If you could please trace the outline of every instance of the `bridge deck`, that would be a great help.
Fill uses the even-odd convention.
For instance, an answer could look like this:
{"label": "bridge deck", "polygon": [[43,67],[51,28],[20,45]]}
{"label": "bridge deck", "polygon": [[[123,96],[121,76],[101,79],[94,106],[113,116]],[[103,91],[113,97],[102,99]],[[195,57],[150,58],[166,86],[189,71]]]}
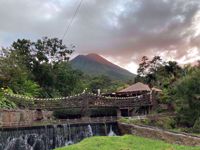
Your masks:
{"label": "bridge deck", "polygon": [[37,122],[14,122],[4,123],[0,123],[0,128],[16,128],[33,127],[42,126],[53,125],[72,124],[91,124],[108,123],[116,123],[117,121],[117,117],[113,116],[109,116],[111,117],[98,117],[92,118],[88,117],[84,118],[71,119],[67,119],[55,120],[51,122],[50,121],[46,122],[45,121]]}

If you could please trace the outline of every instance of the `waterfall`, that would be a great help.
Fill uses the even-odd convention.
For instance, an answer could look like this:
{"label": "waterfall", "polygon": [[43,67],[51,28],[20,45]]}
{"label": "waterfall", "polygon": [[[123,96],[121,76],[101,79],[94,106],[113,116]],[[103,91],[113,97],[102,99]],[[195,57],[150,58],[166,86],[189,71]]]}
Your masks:
{"label": "waterfall", "polygon": [[105,131],[107,132],[105,128],[110,127],[110,131],[108,135],[117,135],[113,132],[115,131],[116,133],[117,128],[117,124],[113,124],[110,126],[111,124],[106,124],[106,125],[102,123],[103,124],[70,124],[56,125],[52,125],[33,127],[9,128],[4,128],[0,130],[0,150],[51,150],[55,148],[70,145],[81,141],[82,140],[87,137],[99,135],[97,136],[106,136]]}
{"label": "waterfall", "polygon": [[110,132],[109,130],[108,136],[116,136],[116,133],[113,131],[112,126],[111,124],[110,128]]}
{"label": "waterfall", "polygon": [[11,140],[6,147],[5,150],[28,150],[28,148],[25,143],[23,139],[21,138],[15,138]]}
{"label": "waterfall", "polygon": [[91,125],[88,125],[88,135],[89,137],[94,135],[93,134],[93,133]]}
{"label": "waterfall", "polygon": [[105,128],[104,126],[105,131],[105,135],[109,134],[107,132],[107,127],[106,123],[104,124]]}
{"label": "waterfall", "polygon": [[70,124],[65,127],[68,127],[68,137],[66,141],[65,142],[65,146],[71,145],[75,143],[72,141],[71,130]]}

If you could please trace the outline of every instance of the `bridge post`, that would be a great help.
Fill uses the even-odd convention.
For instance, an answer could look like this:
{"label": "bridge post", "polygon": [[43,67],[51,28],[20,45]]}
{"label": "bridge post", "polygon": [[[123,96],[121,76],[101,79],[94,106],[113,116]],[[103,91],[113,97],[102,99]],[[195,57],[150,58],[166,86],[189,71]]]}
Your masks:
{"label": "bridge post", "polygon": [[135,116],[135,111],[134,107],[131,111],[130,109],[130,116]]}
{"label": "bridge post", "polygon": [[121,115],[121,111],[118,107],[117,112],[117,117],[119,117],[120,119]]}
{"label": "bridge post", "polygon": [[44,119],[43,110],[41,109],[36,109],[35,112],[35,120],[40,120]]}

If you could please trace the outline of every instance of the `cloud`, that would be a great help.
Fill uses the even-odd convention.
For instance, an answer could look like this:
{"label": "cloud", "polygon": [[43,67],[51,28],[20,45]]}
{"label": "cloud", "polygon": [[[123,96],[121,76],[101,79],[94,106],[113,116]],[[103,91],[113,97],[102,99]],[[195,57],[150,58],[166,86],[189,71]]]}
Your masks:
{"label": "cloud", "polygon": [[[77,47],[76,53],[85,53],[96,52],[106,57],[110,57],[122,66],[130,69],[131,64],[135,67],[135,63],[138,63],[140,58],[144,55],[151,57],[157,54],[163,55],[166,59],[171,58],[171,57],[176,60],[184,60],[183,58],[188,56],[188,51],[195,48],[199,55],[200,41],[200,0],[127,0],[83,0],[80,10],[64,40],[67,45],[73,43],[78,46]],[[79,0],[23,0],[13,1],[15,0],[0,0],[0,16],[1,20],[0,29],[0,45],[7,45],[17,38],[27,38],[36,39],[43,36],[58,37],[62,37],[66,27],[70,20],[76,7],[78,6]],[[197,56],[192,56],[191,59],[197,60]]]}

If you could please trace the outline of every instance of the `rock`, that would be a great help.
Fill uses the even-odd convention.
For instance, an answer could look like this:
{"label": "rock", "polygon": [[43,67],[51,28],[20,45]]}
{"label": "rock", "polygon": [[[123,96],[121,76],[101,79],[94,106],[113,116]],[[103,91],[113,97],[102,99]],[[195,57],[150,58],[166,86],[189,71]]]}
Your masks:
{"label": "rock", "polygon": [[24,140],[20,138],[16,138],[10,141],[5,149],[6,150],[29,150],[28,147],[28,145],[26,145]]}
{"label": "rock", "polygon": [[33,150],[45,150],[45,147],[44,143],[41,139],[37,139],[33,147]]}
{"label": "rock", "polygon": [[31,134],[31,136],[30,134],[27,140],[27,143],[31,146],[33,146],[35,142],[35,135]]}

